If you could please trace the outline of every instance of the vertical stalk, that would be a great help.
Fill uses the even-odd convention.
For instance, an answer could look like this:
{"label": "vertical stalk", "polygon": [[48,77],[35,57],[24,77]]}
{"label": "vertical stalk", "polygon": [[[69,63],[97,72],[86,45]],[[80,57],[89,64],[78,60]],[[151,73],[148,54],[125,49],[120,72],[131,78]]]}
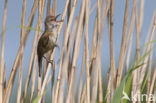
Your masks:
{"label": "vertical stalk", "polygon": [[[31,53],[29,65],[28,70],[27,78],[25,84],[25,88],[24,92],[23,101],[23,103],[25,99],[27,94],[28,87],[30,80],[32,69],[33,62],[34,56],[35,46],[35,44],[36,46],[35,41],[38,41],[34,38],[38,36],[38,33],[34,35],[34,37],[32,49],[32,53]],[[33,7],[31,11],[32,13],[34,8],[35,10],[33,11],[35,11],[38,5],[38,0],[34,0],[34,1]]]}
{"label": "vertical stalk", "polygon": [[[46,16],[50,15],[51,13],[51,0],[48,0],[47,5],[47,9]],[[54,2],[55,0],[52,1]]]}
{"label": "vertical stalk", "polygon": [[110,11],[110,66],[112,77],[113,91],[115,88],[115,74],[116,76],[115,65],[114,55],[114,51],[113,38],[113,28],[114,20],[113,22],[114,10],[114,0],[111,0]]}
{"label": "vertical stalk", "polygon": [[[23,41],[22,45],[19,46],[21,47],[19,47],[17,55],[15,59],[14,64],[12,68],[12,70],[9,78],[8,83],[4,92],[4,96],[3,101],[4,99],[3,103],[5,103],[7,95],[9,96],[12,90],[12,85],[14,83],[14,79],[16,74],[16,71],[19,65],[19,61],[20,57],[19,59],[20,53],[22,48],[21,48],[23,44],[24,46],[24,48],[27,40],[28,35],[30,31],[29,29],[26,29],[24,36],[22,39],[23,39]],[[33,5],[32,11],[30,15],[28,20],[27,27],[31,27],[33,23],[34,15],[36,10],[36,6]],[[7,98],[7,101],[9,101],[9,98]],[[36,1],[38,0],[34,0]],[[10,88],[11,90],[9,90]]]}
{"label": "vertical stalk", "polygon": [[77,36],[76,37],[75,46],[73,54],[73,60],[71,73],[70,80],[69,89],[67,95],[66,103],[70,103],[70,98],[71,100],[72,94],[73,82],[76,65],[76,62],[78,57],[80,48],[80,44],[82,39],[82,34],[84,33],[81,33],[81,28],[83,23],[84,15],[85,5],[85,1],[82,0],[81,3],[81,9],[79,15],[79,19],[78,23],[79,21],[78,25],[77,34],[76,33]]}
{"label": "vertical stalk", "polygon": [[23,54],[24,46],[21,44],[23,43],[24,31],[24,24],[25,18],[26,4],[26,0],[23,0],[22,12],[21,21],[21,37],[20,35],[21,38],[20,43],[22,46],[21,49],[22,47],[20,54],[19,68],[19,72],[18,85],[18,90],[17,99],[17,103],[21,103],[21,95],[22,81],[22,76],[23,72],[22,74],[23,69],[22,71],[23,67],[22,69],[23,65]]}
{"label": "vertical stalk", "polygon": [[4,52],[5,38],[5,29],[7,14],[7,6],[8,0],[5,0],[4,12],[3,16],[3,20],[2,33],[1,47],[1,65],[0,63],[1,67],[0,74],[1,75],[0,80],[0,103],[4,102],[3,101],[3,90],[4,92],[3,87],[4,89],[3,85],[4,81],[3,82],[3,77],[4,73],[3,75],[4,69]]}
{"label": "vertical stalk", "polygon": [[90,1],[89,0],[85,0],[85,6],[86,4],[85,8],[86,12],[85,10],[85,49],[86,63],[86,75],[87,89],[87,103],[90,103],[90,79],[89,64],[89,50],[88,35],[88,29],[89,15]]}
{"label": "vertical stalk", "polygon": [[125,59],[124,50],[125,44],[126,36],[128,25],[128,21],[129,17],[128,19],[129,5],[129,0],[126,0],[125,13],[124,20],[123,29],[122,40],[120,54],[119,62],[117,76],[116,83],[116,87],[118,87],[121,81],[122,74],[123,72],[123,68]]}
{"label": "vertical stalk", "polygon": [[32,103],[33,97],[34,95],[35,85],[36,81],[35,83],[36,73],[36,71],[37,67],[36,69],[37,59],[37,54],[35,54],[34,59],[33,71],[32,76],[32,85],[31,90],[30,103]]}

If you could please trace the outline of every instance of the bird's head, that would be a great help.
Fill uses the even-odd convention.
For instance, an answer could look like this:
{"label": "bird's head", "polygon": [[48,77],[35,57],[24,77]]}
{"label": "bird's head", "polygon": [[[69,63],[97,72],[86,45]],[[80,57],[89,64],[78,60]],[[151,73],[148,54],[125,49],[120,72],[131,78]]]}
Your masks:
{"label": "bird's head", "polygon": [[61,22],[63,22],[63,20],[57,21],[57,18],[61,15],[59,14],[56,16],[47,16],[45,20],[45,30],[50,31],[52,31],[57,30]]}

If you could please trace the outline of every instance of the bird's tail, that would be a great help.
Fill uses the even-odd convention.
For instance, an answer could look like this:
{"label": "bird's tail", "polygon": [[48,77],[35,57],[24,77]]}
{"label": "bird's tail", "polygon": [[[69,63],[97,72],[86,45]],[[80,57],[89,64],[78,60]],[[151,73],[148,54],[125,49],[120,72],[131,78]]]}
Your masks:
{"label": "bird's tail", "polygon": [[38,64],[39,68],[38,72],[39,70],[39,77],[41,77],[42,65],[42,58],[39,57],[38,60]]}
{"label": "bird's tail", "polygon": [[42,82],[40,81],[42,81],[41,78],[42,65],[42,57],[41,59],[39,55],[38,60],[38,64],[39,68],[38,73],[39,77],[38,75],[38,95],[40,95]]}

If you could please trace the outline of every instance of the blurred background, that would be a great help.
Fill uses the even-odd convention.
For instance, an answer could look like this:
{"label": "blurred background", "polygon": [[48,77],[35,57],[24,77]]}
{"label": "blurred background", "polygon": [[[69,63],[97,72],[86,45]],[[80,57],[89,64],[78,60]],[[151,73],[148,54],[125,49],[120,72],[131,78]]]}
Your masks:
{"label": "blurred background", "polygon": [[[22,10],[22,5],[23,1],[21,0],[8,0],[8,4],[7,17],[6,26],[5,37],[4,62],[6,65],[6,80],[8,81],[9,76],[17,54],[19,45],[20,45],[20,29]],[[124,17],[125,4],[126,0],[114,0],[114,45],[115,61],[116,67],[118,66],[118,62],[119,60],[121,43],[122,37],[122,33]],[[141,46],[143,46],[145,41],[152,17],[154,13],[154,10],[156,10],[156,0],[145,0],[144,7],[144,12],[142,29],[141,34]],[[107,74],[108,70],[110,66],[109,35],[107,21],[105,27],[103,34],[102,49],[102,62],[101,67],[102,65],[102,69],[103,79]],[[24,51],[23,66],[23,77],[24,81],[27,75],[29,63],[32,47],[33,39],[35,32],[34,30],[31,30]],[[96,0],[90,0],[90,8],[94,8],[89,17],[89,25],[88,29],[89,39],[89,54],[91,54],[91,50],[92,38],[94,28],[94,24],[96,13],[97,8],[96,7]],[[2,28],[3,16],[4,4],[5,0],[0,0],[0,40],[1,40]],[[25,23],[27,23],[31,10],[33,4],[33,0],[27,0],[26,8]],[[62,14],[64,9],[65,1],[66,0],[57,0],[57,14]],[[132,64],[135,57],[136,45],[136,37],[134,34],[133,38],[134,36],[132,47],[132,54],[130,60],[130,64]],[[80,51],[80,55],[78,59],[77,66],[81,68],[83,51],[84,44],[84,40],[83,38]],[[74,18],[78,16],[80,9],[81,1],[79,0],[77,2],[76,10]],[[60,45],[62,48],[62,46],[64,27],[67,22],[65,18],[65,22],[61,31],[60,40]],[[56,48],[55,58],[56,62],[60,57],[59,50],[57,49]],[[37,20],[38,12],[36,12],[34,22],[32,27],[35,28]],[[130,12],[131,12],[133,4],[133,0],[130,0],[130,4],[129,8]],[[156,50],[154,47],[153,61],[156,61]],[[44,31],[44,21],[43,22],[42,31]],[[80,69],[76,69],[77,73],[80,73]],[[46,15],[45,13],[43,21],[45,19]],[[0,49],[1,47],[1,41],[0,42]],[[60,17],[57,19],[61,19],[61,15]],[[156,37],[154,37],[154,40],[156,40]],[[136,32],[136,29],[133,31]],[[130,15],[129,18],[130,20]]]}

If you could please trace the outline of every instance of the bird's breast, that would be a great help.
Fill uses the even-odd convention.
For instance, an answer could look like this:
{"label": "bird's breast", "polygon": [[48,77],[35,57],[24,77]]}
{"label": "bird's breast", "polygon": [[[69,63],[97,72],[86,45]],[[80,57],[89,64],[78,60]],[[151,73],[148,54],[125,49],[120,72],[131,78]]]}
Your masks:
{"label": "bird's breast", "polygon": [[54,35],[49,35],[49,41],[48,45],[51,47],[54,47],[56,44],[56,36]]}
{"label": "bird's breast", "polygon": [[49,42],[51,43],[55,43],[56,39],[57,38],[53,35],[49,35]]}

